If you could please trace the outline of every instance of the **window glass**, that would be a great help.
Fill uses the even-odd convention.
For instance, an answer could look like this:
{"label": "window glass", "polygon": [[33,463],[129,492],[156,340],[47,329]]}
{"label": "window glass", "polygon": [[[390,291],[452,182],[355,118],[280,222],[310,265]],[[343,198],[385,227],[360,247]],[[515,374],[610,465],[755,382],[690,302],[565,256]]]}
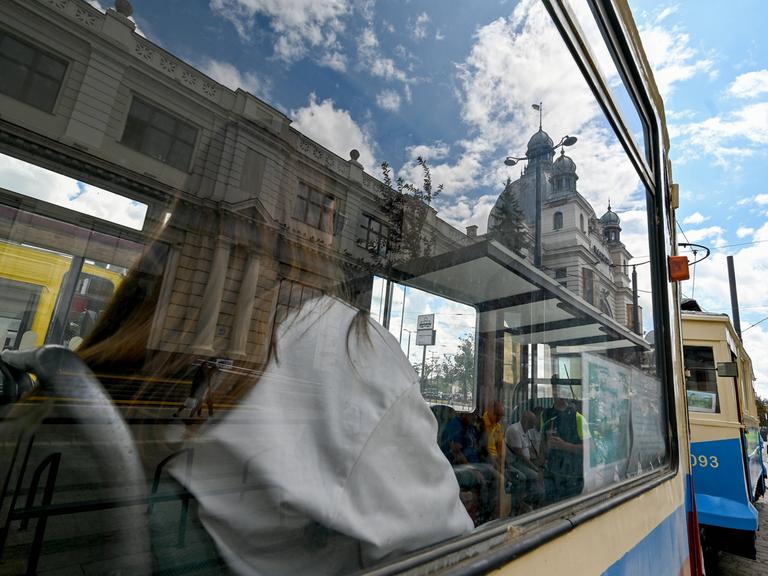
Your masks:
{"label": "window glass", "polygon": [[702,346],[684,346],[684,359],[686,374],[686,385],[689,410],[697,412],[708,412],[712,413],[719,412],[719,398],[717,386],[717,374],[712,347]]}
{"label": "window glass", "polygon": [[[188,171],[194,147],[185,145],[193,144],[197,133],[196,128],[164,111],[143,102],[137,98],[133,98],[121,140],[123,144],[182,171]],[[177,147],[179,141],[186,144]]]}
{"label": "window glass", "polygon": [[[5,545],[15,560],[39,553],[31,572],[121,571],[125,573],[355,573],[453,539],[487,531],[507,520],[562,514],[561,505],[587,506],[669,467],[668,408],[655,350],[644,334],[665,311],[654,308],[650,221],[646,191],[542,2],[485,3],[365,2],[332,3],[310,18],[283,5],[233,1],[189,4],[189,15],[159,3],[145,3],[135,18],[164,41],[140,36],[116,16],[87,33],[116,50],[108,116],[74,135],[89,141],[88,152],[54,140],[43,154],[27,141],[10,145],[48,169],[0,157],[0,324],[4,346],[17,349],[55,343],[72,351],[65,371],[39,375],[32,390],[2,413],[27,460],[14,458],[15,440],[0,444],[0,469],[14,468],[3,510],[15,517]],[[36,469],[49,485],[57,514],[46,518],[42,548],[33,548],[31,532],[17,529]],[[105,67],[77,22],[50,17],[71,30],[79,67]],[[75,90],[79,103],[107,96],[85,79]],[[108,28],[123,25],[131,48],[107,35]],[[54,126],[74,126],[77,113],[61,110]],[[51,401],[52,419],[40,419],[33,410]],[[39,78],[56,76],[47,63]]]}
{"label": "window glass", "polygon": [[66,66],[63,62],[48,55],[31,45],[10,36],[0,30],[0,92],[47,112],[52,111],[62,82]]}
{"label": "window glass", "polygon": [[602,73],[625,121],[630,129],[630,134],[645,160],[650,163],[650,153],[647,143],[647,137],[648,128],[637,108],[611,54],[603,41],[600,30],[589,5],[589,0],[567,0],[578,22],[588,39]]}

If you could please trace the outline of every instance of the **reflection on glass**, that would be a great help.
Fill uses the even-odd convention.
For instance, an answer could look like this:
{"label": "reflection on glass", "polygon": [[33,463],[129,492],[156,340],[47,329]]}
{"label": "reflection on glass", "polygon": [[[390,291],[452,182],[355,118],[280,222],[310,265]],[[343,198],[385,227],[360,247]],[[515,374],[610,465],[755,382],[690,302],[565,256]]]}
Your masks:
{"label": "reflection on glass", "polygon": [[[589,496],[665,466],[668,456],[662,385],[656,373],[655,352],[644,336],[654,328],[646,192],[542,5],[522,2],[430,10],[420,39],[385,26],[408,2],[339,13],[332,43],[340,52],[318,61],[301,50],[273,69],[280,41],[265,44],[261,35],[281,34],[268,18],[254,17],[247,25],[262,28],[248,47],[257,74],[224,73],[260,96],[227,87],[134,32],[128,20],[110,12],[94,35],[119,27],[132,68],[118,75],[104,131],[74,130],[67,137],[86,140],[127,197],[100,196],[111,216],[146,201],[138,227],[116,217],[86,222],[56,202],[21,203],[33,182],[14,160],[0,164],[0,342],[14,350],[59,343],[77,351],[64,373],[44,374],[33,391],[6,411],[16,423],[47,398],[61,399],[53,411],[68,433],[61,466],[51,478],[56,503],[69,512],[49,518],[38,568],[71,569],[92,561],[133,572],[231,569],[243,573],[346,573],[377,565],[505,519]],[[13,462],[14,475],[27,465],[20,489],[50,454],[50,443],[62,430],[46,421],[30,427],[30,459]],[[24,559],[31,548],[29,533],[13,529],[6,543]],[[143,19],[164,23],[164,8],[147,6]],[[212,77],[232,68],[200,57]],[[15,448],[5,444],[0,455],[10,467]],[[113,455],[91,457],[91,450],[106,444]],[[93,98],[87,82],[67,88]],[[88,544],[106,533],[106,545],[95,552]],[[61,565],[63,540],[72,552]]]}
{"label": "reflection on glass", "polygon": [[647,162],[651,162],[650,153],[647,143],[648,133],[648,126],[638,111],[638,107],[633,100],[612,56],[602,39],[601,33],[587,0],[567,0],[573,11],[578,23],[589,40],[589,44],[597,60],[597,64],[606,80],[625,122],[636,145]]}

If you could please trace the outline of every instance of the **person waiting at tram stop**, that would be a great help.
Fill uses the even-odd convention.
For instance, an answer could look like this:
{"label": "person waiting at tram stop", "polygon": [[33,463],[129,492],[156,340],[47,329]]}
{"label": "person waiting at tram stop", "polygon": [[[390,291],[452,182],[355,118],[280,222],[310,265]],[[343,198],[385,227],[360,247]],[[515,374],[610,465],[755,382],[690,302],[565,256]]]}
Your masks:
{"label": "person waiting at tram stop", "polygon": [[513,501],[512,513],[522,513],[540,506],[544,498],[544,474],[543,463],[540,458],[540,450],[538,428],[539,420],[536,414],[531,410],[527,410],[522,413],[520,420],[508,426],[505,432],[505,443],[507,451],[505,463],[505,469],[506,491],[512,495]]}
{"label": "person waiting at tram stop", "polygon": [[483,420],[474,412],[458,412],[447,424],[441,438],[441,447],[452,467],[461,490],[461,498],[476,526],[494,518],[497,510],[498,500],[497,494],[501,479],[494,460],[489,457],[486,443],[488,436],[485,430]]}
{"label": "person waiting at tram stop", "polygon": [[554,405],[542,412],[542,438],[546,455],[545,474],[545,497],[549,504],[581,494],[584,486],[583,465],[583,446],[586,424],[583,417],[569,400],[563,396],[563,389],[568,385],[559,380],[558,374],[553,374],[551,378]]}
{"label": "person waiting at tram stop", "polygon": [[[336,574],[356,571],[376,563],[471,531],[475,527],[460,498],[456,476],[436,442],[437,423],[420,392],[419,379],[393,336],[361,309],[352,304],[348,281],[339,270],[327,270],[327,276],[332,278],[323,294],[304,303],[275,327],[264,369],[229,373],[223,387],[233,391],[227,401],[234,407],[191,427],[182,446],[195,452],[193,459],[172,459],[165,469],[197,500],[200,521],[226,567],[237,574]],[[129,275],[91,338],[79,352],[88,363],[121,366],[121,353],[129,352],[131,368],[148,355],[135,344],[146,344],[159,290],[146,285],[147,274]],[[272,250],[265,250],[264,259],[280,253],[285,276],[257,296],[262,302],[274,302],[282,280],[303,281],[299,266],[285,266],[285,260],[306,261],[303,247],[274,235]],[[135,269],[164,270],[163,262],[146,262],[161,252],[150,248]],[[162,358],[147,359],[147,370],[168,364]],[[128,310],[136,311],[133,319],[120,318]]]}

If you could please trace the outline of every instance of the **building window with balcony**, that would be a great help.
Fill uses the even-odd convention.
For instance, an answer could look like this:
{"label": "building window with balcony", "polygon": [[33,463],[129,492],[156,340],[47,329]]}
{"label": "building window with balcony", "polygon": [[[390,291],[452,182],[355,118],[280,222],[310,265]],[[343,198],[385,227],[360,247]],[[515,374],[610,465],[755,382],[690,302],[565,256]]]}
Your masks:
{"label": "building window with balcony", "polygon": [[138,98],[134,98],[129,111],[121,142],[126,146],[171,166],[183,171],[188,172],[198,132],[196,127]]}
{"label": "building window with balcony", "polygon": [[322,193],[300,182],[297,200],[294,211],[294,218],[303,222],[328,234],[332,234],[334,230],[334,224],[336,209],[336,199],[331,195]]}
{"label": "building window with balcony", "polygon": [[0,31],[0,93],[23,102],[48,113],[52,112],[60,89],[67,66],[65,62],[43,52],[34,46]]}
{"label": "building window with balcony", "polygon": [[360,222],[361,236],[358,242],[372,254],[379,256],[385,256],[388,250],[389,228],[374,217],[364,214]]}
{"label": "building window with balcony", "polygon": [[558,212],[560,211],[554,213],[553,218],[553,229],[555,230],[559,230],[563,228],[563,216],[562,212]]}

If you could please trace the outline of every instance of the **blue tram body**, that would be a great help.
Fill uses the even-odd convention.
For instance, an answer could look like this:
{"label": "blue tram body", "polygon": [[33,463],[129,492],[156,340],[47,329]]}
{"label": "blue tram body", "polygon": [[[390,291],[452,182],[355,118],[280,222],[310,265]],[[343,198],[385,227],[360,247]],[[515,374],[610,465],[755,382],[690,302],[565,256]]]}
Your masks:
{"label": "blue tram body", "polygon": [[691,443],[691,463],[693,467],[697,511],[700,524],[710,526],[755,532],[758,528],[758,514],[752,502],[754,492],[751,488],[745,473],[745,455],[739,438]]}

